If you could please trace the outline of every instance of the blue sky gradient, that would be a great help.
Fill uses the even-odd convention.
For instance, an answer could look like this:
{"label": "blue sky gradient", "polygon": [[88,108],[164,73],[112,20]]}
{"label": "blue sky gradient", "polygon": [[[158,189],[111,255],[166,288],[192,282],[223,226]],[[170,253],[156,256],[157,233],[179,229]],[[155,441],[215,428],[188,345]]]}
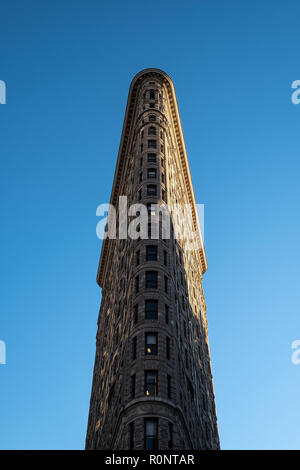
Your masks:
{"label": "blue sky gradient", "polygon": [[96,328],[101,292],[95,281],[101,245],[96,236],[96,206],[109,201],[129,86],[134,75],[143,68],[159,67],[171,76],[175,85],[197,202],[205,204],[205,238],[208,266],[204,279],[214,380],[221,443],[222,449],[296,449],[300,447],[299,426],[300,365],[293,365],[291,343],[300,337],[299,234],[299,141],[300,107],[291,103],[291,83],[300,78],[299,61],[300,4],[296,0],[278,1],[201,0],[148,2],[57,1],[17,0],[1,2],[0,59],[0,78],[7,84],[7,105],[0,105],[1,296],[0,337],[7,345],[7,365],[0,365],[0,449],[83,449],[85,439],[94,360]]}

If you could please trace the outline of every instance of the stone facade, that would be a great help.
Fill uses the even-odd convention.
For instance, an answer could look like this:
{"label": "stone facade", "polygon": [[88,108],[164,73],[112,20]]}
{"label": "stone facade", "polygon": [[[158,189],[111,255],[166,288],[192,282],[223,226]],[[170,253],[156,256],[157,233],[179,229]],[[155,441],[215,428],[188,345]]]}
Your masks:
{"label": "stone facade", "polygon": [[[86,449],[157,449],[162,450],[219,449],[219,441],[208,340],[206,308],[202,287],[202,277],[207,267],[185,146],[173,83],[167,74],[157,69],[148,69],[139,73],[131,83],[111,199],[111,204],[117,207],[119,196],[127,195],[129,205],[136,203],[165,205],[188,204],[192,205],[192,223],[200,244],[197,250],[187,250],[184,241],[175,238],[163,239],[161,232],[158,239],[105,239],[102,249],[97,280],[102,289],[102,297],[96,340],[96,352],[86,445]],[[183,222],[174,216],[171,226],[171,234]]]}

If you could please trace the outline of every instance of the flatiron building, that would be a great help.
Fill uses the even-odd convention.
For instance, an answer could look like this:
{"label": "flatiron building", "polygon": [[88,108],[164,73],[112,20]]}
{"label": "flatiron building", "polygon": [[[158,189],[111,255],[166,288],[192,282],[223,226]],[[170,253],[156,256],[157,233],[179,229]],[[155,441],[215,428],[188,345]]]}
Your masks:
{"label": "flatiron building", "polygon": [[[116,209],[116,237],[106,237],[103,242],[97,277],[97,282],[103,290],[96,339],[96,351],[86,443],[86,449],[153,450],[219,449],[219,441],[208,339],[206,308],[201,279],[207,268],[207,264],[174,87],[169,75],[158,69],[146,69],[137,74],[131,83],[110,202]],[[147,236],[132,237],[120,235],[119,202],[121,197],[127,196],[127,208],[135,204],[143,204],[147,210]],[[185,239],[175,236],[176,230],[182,229],[183,219],[168,209],[170,216],[170,237],[163,236],[161,210],[187,204],[191,209],[191,226],[197,241],[196,249],[190,249]],[[157,220],[158,237],[155,233],[153,220]]]}

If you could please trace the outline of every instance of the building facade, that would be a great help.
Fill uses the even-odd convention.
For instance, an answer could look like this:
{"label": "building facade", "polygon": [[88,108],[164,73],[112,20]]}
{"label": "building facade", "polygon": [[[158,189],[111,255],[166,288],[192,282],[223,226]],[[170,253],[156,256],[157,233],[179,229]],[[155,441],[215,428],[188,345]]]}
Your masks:
{"label": "building facade", "polygon": [[[147,236],[119,238],[121,222],[117,222],[117,238],[106,238],[103,243],[97,278],[102,290],[102,296],[96,340],[96,351],[86,444],[86,449],[154,450],[219,449],[219,441],[208,340],[206,308],[202,287],[202,278],[207,266],[183,135],[173,83],[168,75],[157,69],[148,69],[141,72],[133,79],[130,88],[110,204],[115,207],[118,221],[120,196],[127,196],[127,207],[142,203],[147,209]],[[184,225],[184,220],[170,209],[175,204],[181,206],[185,204],[191,208],[191,225],[197,241],[197,249],[187,248],[187,240],[173,235]],[[164,209],[170,216],[170,236],[165,236],[162,230]]]}

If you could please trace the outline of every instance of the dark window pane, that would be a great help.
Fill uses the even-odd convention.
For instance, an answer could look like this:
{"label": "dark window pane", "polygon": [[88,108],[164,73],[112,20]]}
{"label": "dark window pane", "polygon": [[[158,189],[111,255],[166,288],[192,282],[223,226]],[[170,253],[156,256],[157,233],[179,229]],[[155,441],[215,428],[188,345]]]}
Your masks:
{"label": "dark window pane", "polygon": [[145,303],[145,318],[148,320],[153,320],[157,319],[158,313],[158,301],[156,300],[146,300]]}
{"label": "dark window pane", "polygon": [[150,126],[148,130],[148,135],[156,135],[156,128],[154,126]]}
{"label": "dark window pane", "polygon": [[168,305],[165,305],[165,320],[168,325],[169,322],[169,309]]}
{"label": "dark window pane", "polygon": [[169,361],[170,358],[170,339],[168,336],[166,339],[166,356]]}
{"label": "dark window pane", "polygon": [[156,163],[156,154],[154,153],[149,153],[148,156],[148,162],[151,163]]}
{"label": "dark window pane", "polygon": [[156,185],[147,185],[147,195],[150,196],[156,196],[157,192],[157,188]]}
{"label": "dark window pane", "polygon": [[173,449],[173,424],[169,422],[168,425],[168,449],[171,450]]}
{"label": "dark window pane", "polygon": [[157,246],[153,246],[151,245],[146,247],[146,261],[156,261],[157,259]]}
{"label": "dark window pane", "polygon": [[134,323],[136,324],[138,321],[138,305],[137,303],[134,307]]}
{"label": "dark window pane", "polygon": [[156,169],[148,169],[147,172],[147,178],[150,179],[156,179],[157,175]]}
{"label": "dark window pane", "polygon": [[171,398],[171,377],[169,374],[167,377],[167,394],[168,398]]}
{"label": "dark window pane", "polygon": [[134,337],[132,341],[132,359],[135,360],[136,358],[136,353],[137,341],[137,337]]}
{"label": "dark window pane", "polygon": [[146,288],[152,288],[156,289],[157,287],[157,272],[155,271],[150,271],[146,272]]}
{"label": "dark window pane", "polygon": [[131,376],[131,398],[134,398],[135,396],[135,388],[136,378],[135,374]]}
{"label": "dark window pane", "polygon": [[148,148],[156,148],[156,140],[148,140]]}
{"label": "dark window pane", "polygon": [[166,294],[168,291],[168,279],[165,275],[164,278],[164,288]]}
{"label": "dark window pane", "polygon": [[157,419],[146,418],[144,423],[145,429],[144,434],[145,432],[145,450],[157,450],[158,448],[158,424]]}

